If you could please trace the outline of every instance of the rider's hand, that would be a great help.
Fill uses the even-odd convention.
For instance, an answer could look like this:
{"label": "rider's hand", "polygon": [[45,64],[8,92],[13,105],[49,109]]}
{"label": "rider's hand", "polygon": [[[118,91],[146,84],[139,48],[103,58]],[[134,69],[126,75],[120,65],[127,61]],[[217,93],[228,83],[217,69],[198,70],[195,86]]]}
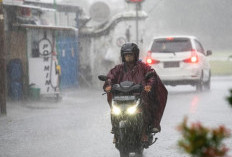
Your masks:
{"label": "rider's hand", "polygon": [[152,86],[148,85],[144,87],[144,89],[146,92],[150,92],[151,91],[151,87]]}
{"label": "rider's hand", "polygon": [[105,90],[108,94],[110,92],[112,87],[110,85],[106,87]]}

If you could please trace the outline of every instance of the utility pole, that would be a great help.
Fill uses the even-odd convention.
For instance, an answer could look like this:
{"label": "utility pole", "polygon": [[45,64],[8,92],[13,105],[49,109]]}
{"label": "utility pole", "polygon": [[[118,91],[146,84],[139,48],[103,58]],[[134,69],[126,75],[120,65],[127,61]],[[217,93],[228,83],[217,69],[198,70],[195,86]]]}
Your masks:
{"label": "utility pole", "polygon": [[136,43],[139,44],[138,39],[140,38],[138,36],[139,32],[138,29],[139,31],[138,25],[139,27],[138,20],[138,13],[139,7],[139,3],[136,3]]}
{"label": "utility pole", "polygon": [[5,39],[4,30],[4,21],[3,6],[3,2],[4,1],[0,0],[0,107],[1,111],[0,112],[2,115],[6,115],[6,83],[5,85],[6,79],[6,71],[5,56],[5,52],[4,37]]}
{"label": "utility pole", "polygon": [[143,0],[124,0],[128,3],[134,3],[136,7],[136,11],[135,9],[136,13],[136,21],[135,19],[136,23],[136,43],[139,44],[139,21],[138,12],[141,8],[141,3],[145,1]]}

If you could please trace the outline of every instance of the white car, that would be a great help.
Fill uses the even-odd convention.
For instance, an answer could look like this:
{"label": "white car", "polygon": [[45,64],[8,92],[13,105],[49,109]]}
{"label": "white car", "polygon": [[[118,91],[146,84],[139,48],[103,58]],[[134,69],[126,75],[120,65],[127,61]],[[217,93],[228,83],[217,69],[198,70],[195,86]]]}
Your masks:
{"label": "white car", "polygon": [[207,56],[212,55],[212,50],[205,51],[202,45],[196,37],[190,36],[170,36],[164,37],[154,38],[150,45],[149,50],[147,54],[146,63],[152,66],[156,71],[160,77],[164,84],[173,86],[180,85],[189,85],[196,86],[196,91],[202,91],[203,87],[208,90],[210,89],[211,75],[211,71]]}

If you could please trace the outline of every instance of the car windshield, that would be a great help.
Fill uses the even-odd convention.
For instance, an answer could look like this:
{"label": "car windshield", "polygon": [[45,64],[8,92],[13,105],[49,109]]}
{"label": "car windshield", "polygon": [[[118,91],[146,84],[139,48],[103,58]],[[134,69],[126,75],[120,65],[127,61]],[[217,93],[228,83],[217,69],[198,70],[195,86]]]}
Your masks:
{"label": "car windshield", "polygon": [[192,47],[191,46],[190,40],[185,38],[186,39],[180,38],[176,39],[158,39],[154,40],[151,50],[153,52],[161,52],[159,53],[168,52],[166,53],[171,52],[171,53],[174,52],[178,52],[191,51]]}

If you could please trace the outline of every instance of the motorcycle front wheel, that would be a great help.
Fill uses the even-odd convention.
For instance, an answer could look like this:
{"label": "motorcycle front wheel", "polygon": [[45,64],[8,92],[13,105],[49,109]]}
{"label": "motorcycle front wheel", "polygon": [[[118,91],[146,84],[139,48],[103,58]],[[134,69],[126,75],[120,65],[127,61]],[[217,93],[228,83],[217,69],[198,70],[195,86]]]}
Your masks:
{"label": "motorcycle front wheel", "polygon": [[121,151],[120,152],[120,157],[129,157],[129,153],[128,153]]}
{"label": "motorcycle front wheel", "polygon": [[144,148],[141,148],[138,152],[137,150],[135,157],[143,157],[143,154]]}
{"label": "motorcycle front wheel", "polygon": [[[120,157],[129,157],[129,153],[121,152],[120,153]],[[137,152],[135,155],[135,157],[143,157],[143,151],[141,152]]]}

